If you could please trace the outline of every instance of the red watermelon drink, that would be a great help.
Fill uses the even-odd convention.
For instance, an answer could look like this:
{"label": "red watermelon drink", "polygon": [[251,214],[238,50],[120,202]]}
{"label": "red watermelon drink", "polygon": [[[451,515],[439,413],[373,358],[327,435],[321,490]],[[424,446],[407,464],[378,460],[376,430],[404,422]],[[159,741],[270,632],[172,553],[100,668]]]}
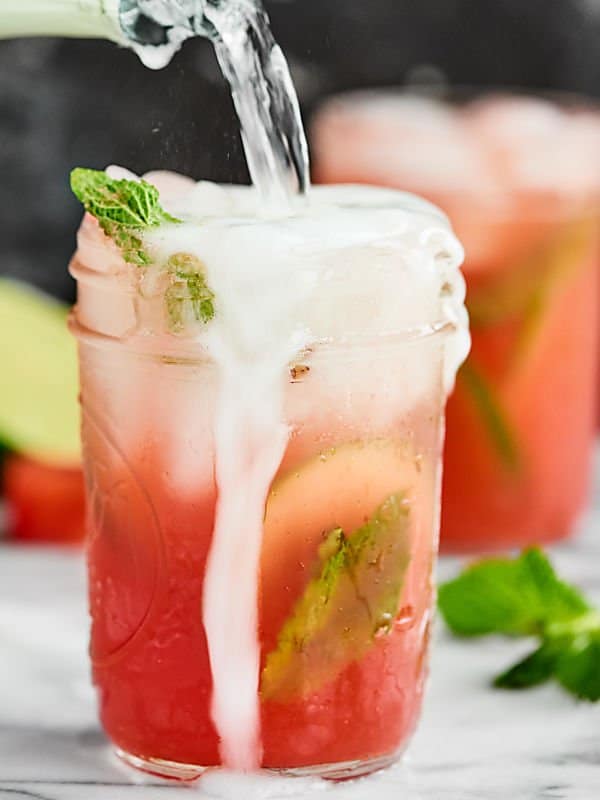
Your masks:
{"label": "red watermelon drink", "polygon": [[[390,763],[404,747],[418,719],[425,677],[433,595],[432,574],[438,535],[440,461],[445,398],[468,346],[459,246],[443,216],[431,205],[395,191],[322,186],[283,216],[263,213],[254,189],[193,182],[179,176],[151,175],[148,184],[78,169],[72,186],[88,208],[71,268],[79,284],[72,325],[79,342],[84,453],[89,511],[89,561],[93,672],[104,728],[122,757],[141,768],[172,777],[193,778],[214,764],[241,770],[263,768],[330,776],[354,776]],[[102,214],[118,205],[122,221],[133,208],[149,223],[135,230]]]}
{"label": "red watermelon drink", "polygon": [[473,340],[472,353],[458,375],[456,390],[448,405],[443,498],[442,548],[447,551],[496,550],[557,539],[570,533],[587,496],[594,431],[598,354],[598,231],[600,184],[600,122],[598,114],[575,102],[561,106],[542,99],[502,96],[454,105],[397,93],[360,93],[332,100],[315,120],[313,140],[317,174],[321,181],[378,183],[417,191],[446,210],[466,250],[467,303]]}

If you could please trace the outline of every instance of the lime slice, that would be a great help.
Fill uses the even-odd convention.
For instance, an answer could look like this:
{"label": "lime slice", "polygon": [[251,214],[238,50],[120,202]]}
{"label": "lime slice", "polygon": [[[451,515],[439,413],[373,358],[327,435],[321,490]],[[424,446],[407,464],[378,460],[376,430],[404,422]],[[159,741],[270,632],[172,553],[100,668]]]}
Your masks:
{"label": "lime slice", "polygon": [[328,533],[338,528],[349,534],[365,524],[388,496],[403,490],[416,503],[423,478],[419,472],[419,465],[410,443],[381,438],[375,440],[346,442],[312,456],[301,463],[297,463],[274,481],[266,503],[261,562],[261,594],[263,598],[277,598],[277,602],[263,603],[261,614],[263,645],[267,648],[275,647],[278,634],[292,611],[294,602],[300,597],[312,575],[312,567],[318,560],[318,551]]}
{"label": "lime slice", "polygon": [[380,637],[388,633],[399,608],[406,570],[411,555],[410,522],[413,511],[418,518],[419,484],[424,480],[411,445],[379,438],[371,441],[344,443],[319,454],[294,467],[273,483],[266,505],[261,566],[261,633],[266,655],[261,682],[261,697],[280,702],[310,695],[335,679],[348,664],[361,659]]}
{"label": "lime slice", "polygon": [[340,527],[329,534],[319,549],[320,564],[318,574],[311,580],[279,634],[276,648],[268,654],[261,678],[261,694],[264,699],[275,699],[282,702],[298,697],[308,696],[336,677],[347,664],[362,657],[373,645],[377,636],[391,632],[397,612],[407,569],[410,560],[409,509],[404,493],[400,492],[389,497],[365,524],[347,536]]}
{"label": "lime slice", "polygon": [[558,233],[518,262],[510,266],[495,279],[483,287],[468,290],[467,303],[472,329],[485,329],[523,317],[523,326],[526,331],[537,328],[553,289],[580,267],[589,263],[588,255],[594,247],[596,232],[596,219],[587,215],[559,229]]}
{"label": "lime slice", "polygon": [[67,329],[67,306],[17,281],[0,278],[0,440],[11,448],[42,460],[67,464],[80,460],[77,358],[75,341]]}

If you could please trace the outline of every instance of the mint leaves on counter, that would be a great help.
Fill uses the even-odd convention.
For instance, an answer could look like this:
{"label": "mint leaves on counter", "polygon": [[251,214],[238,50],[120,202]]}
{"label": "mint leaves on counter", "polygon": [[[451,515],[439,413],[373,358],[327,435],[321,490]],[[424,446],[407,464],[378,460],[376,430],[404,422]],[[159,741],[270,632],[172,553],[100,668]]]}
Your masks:
{"label": "mint leaves on counter", "polygon": [[516,558],[489,558],[467,567],[458,578],[442,585],[439,590],[439,608],[448,626],[457,635],[470,637],[496,633],[512,636],[536,636],[539,640],[539,647],[523,660],[497,677],[494,686],[512,689],[527,688],[555,679],[566,689],[579,698],[591,701],[600,700],[600,612],[591,606],[577,589],[559,579],[545,554],[539,548],[530,548]]}
{"label": "mint leaves on counter", "polygon": [[144,248],[141,236],[145,230],[166,223],[177,223],[181,221],[166,212],[160,205],[158,190],[151,184],[142,180],[111,179],[104,171],[81,168],[77,168],[71,171],[71,189],[87,211],[96,218],[105,234],[113,239],[122,252],[123,257],[127,262],[141,266],[148,265],[152,260]]}

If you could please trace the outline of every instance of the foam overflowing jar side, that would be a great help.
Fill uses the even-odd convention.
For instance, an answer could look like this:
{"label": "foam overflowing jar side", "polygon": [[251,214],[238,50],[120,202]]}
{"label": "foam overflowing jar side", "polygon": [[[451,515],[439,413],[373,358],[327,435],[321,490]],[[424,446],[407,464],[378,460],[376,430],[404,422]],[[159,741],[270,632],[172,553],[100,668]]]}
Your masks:
{"label": "foam overflowing jar side", "polygon": [[[157,225],[142,237],[150,259],[144,266],[128,265],[90,217],[84,220],[72,269],[80,287],[73,325],[81,341],[84,427],[110,429],[105,436],[132,466],[157,523],[162,565],[154,573],[155,590],[144,620],[154,620],[146,645],[146,664],[154,663],[153,638],[186,608],[196,614],[178,634],[193,654],[183,667],[176,646],[162,642],[162,655],[176,671],[194,668],[202,684],[213,744],[195,755],[183,747],[148,745],[157,759],[207,766],[218,762],[240,770],[313,764],[318,748],[331,748],[331,762],[356,754],[333,752],[344,704],[332,711],[323,693],[343,678],[348,664],[359,662],[386,630],[382,648],[424,648],[430,603],[430,568],[436,533],[441,409],[455,372],[468,347],[463,284],[458,267],[463,254],[444,217],[428,204],[400,193],[355,187],[321,187],[286,217],[261,216],[255,189],[192,183],[173,176],[155,176],[166,212],[182,222]],[[336,647],[327,675],[309,645],[296,654],[289,631],[301,627],[305,644],[325,634],[305,628],[315,618],[334,643],[339,622],[315,608],[311,580],[318,580],[321,538],[338,526],[358,533],[374,548],[373,530],[387,531],[392,518],[399,531],[386,547],[402,549],[407,574],[387,576],[403,599],[404,617],[412,620],[409,634],[382,621],[371,633],[360,625],[352,598],[338,603],[356,630],[356,648]],[[184,551],[199,572],[161,595],[160,569],[167,584],[174,580]],[[294,702],[303,709],[297,744],[281,733],[292,722]],[[101,664],[95,681],[110,684],[114,676]],[[348,484],[353,494],[328,521]],[[98,497],[104,475],[87,478]],[[121,715],[108,698],[105,721]],[[336,574],[336,591],[344,592],[344,572]],[[140,747],[125,740],[117,744],[127,752]],[[100,407],[110,382],[111,398],[107,408]],[[319,722],[310,718],[329,708],[330,715]],[[399,612],[399,595],[385,601]],[[416,711],[401,717],[408,729]],[[211,314],[201,314],[202,304],[210,303]],[[137,659],[132,644],[127,659]],[[374,712],[365,705],[365,721]]]}

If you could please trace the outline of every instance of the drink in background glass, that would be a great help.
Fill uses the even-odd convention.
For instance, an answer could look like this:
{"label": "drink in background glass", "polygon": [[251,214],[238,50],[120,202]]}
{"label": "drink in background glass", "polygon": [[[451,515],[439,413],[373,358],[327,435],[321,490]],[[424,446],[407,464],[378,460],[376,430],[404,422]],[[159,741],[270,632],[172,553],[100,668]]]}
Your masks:
{"label": "drink in background glass", "polygon": [[588,487],[595,414],[599,290],[598,281],[598,233],[600,182],[600,115],[577,99],[559,102],[516,95],[502,95],[446,102],[395,92],[363,92],[332,99],[317,116],[312,133],[317,177],[322,182],[369,182],[417,191],[440,206],[449,216],[466,250],[465,273],[473,342],[471,355],[458,374],[456,390],[448,404],[442,520],[442,549],[449,551],[491,550],[553,540],[569,534],[584,503]]}
{"label": "drink in background glass", "polygon": [[[156,173],[147,179],[160,187],[162,204],[184,223],[156,228],[145,242],[155,261],[142,267],[127,264],[90,215],[84,218],[71,268],[79,287],[71,324],[79,342],[84,455],[88,493],[90,602],[93,622],[91,652],[103,726],[128,763],[170,777],[193,778],[211,764],[246,770],[261,767],[339,777],[363,774],[391,762],[405,745],[418,717],[426,672],[433,594],[432,567],[437,549],[440,463],[445,398],[468,347],[460,248],[442,214],[414,197],[383,189],[318,187],[284,216],[262,213],[256,189],[193,183],[183,177]],[[197,302],[209,302],[215,317],[205,322],[196,320]]]}

